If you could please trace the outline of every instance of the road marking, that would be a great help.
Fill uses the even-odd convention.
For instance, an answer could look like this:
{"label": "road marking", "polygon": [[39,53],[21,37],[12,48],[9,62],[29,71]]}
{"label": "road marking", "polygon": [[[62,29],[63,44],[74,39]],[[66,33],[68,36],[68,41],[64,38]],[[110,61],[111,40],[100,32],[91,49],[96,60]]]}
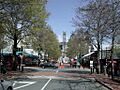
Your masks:
{"label": "road marking", "polygon": [[49,78],[54,79],[63,79],[61,80],[65,79],[69,80],[73,80],[75,78],[67,77],[62,76],[64,77],[58,76],[47,76],[41,75],[43,76],[27,76],[28,78],[33,79],[51,79]]}
{"label": "road marking", "polygon": [[60,70],[56,70],[56,75],[59,71]]}
{"label": "road marking", "polygon": [[15,87],[14,90],[20,89],[21,88],[26,87],[35,83],[37,82],[32,82],[20,81],[15,81],[13,85],[14,87],[16,83],[19,83],[24,84],[26,85],[22,85],[18,87]]}
{"label": "road marking", "polygon": [[14,87],[17,82],[18,81],[14,81],[13,86]]}
{"label": "road marking", "polygon": [[41,90],[44,90],[49,83],[52,79],[51,77],[47,82],[42,88]]}
{"label": "road marking", "polygon": [[41,75],[43,76],[28,76],[26,77],[35,79],[38,78],[36,79],[43,78],[50,79],[48,78],[57,79],[61,79],[63,77],[51,76],[47,76]]}

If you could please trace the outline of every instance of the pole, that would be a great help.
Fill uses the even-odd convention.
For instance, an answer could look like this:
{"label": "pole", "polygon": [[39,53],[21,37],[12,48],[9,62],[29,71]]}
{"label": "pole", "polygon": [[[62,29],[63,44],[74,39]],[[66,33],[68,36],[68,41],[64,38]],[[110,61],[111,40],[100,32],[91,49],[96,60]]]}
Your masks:
{"label": "pole", "polygon": [[1,69],[1,48],[0,51],[0,71],[2,74]]}

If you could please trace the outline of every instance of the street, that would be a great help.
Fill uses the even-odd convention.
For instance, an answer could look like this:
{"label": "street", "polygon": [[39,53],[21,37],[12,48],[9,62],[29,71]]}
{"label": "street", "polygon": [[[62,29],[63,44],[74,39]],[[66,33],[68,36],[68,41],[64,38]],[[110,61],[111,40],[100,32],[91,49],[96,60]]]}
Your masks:
{"label": "street", "polygon": [[[108,90],[108,89],[100,84],[93,78],[87,78],[79,77],[79,74],[88,73],[89,73],[88,68],[87,70],[79,69],[66,69],[68,68],[64,69],[43,69],[35,68],[36,70],[36,72],[48,72],[48,74],[50,73],[49,72],[55,73],[57,75],[51,76],[52,75],[42,75],[32,76],[28,76],[23,78],[23,77],[16,78],[12,81],[14,81],[13,87],[14,85],[14,90]],[[30,69],[34,69],[33,67]]]}
{"label": "street", "polygon": [[0,0],[0,90],[120,90],[120,0]]}

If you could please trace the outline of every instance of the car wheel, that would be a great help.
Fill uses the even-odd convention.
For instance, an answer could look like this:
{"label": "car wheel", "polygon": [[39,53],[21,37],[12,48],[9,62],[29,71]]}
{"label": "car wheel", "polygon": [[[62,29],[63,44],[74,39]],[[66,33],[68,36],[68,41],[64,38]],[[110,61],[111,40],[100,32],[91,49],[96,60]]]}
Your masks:
{"label": "car wheel", "polygon": [[7,90],[14,90],[10,87],[9,86]]}

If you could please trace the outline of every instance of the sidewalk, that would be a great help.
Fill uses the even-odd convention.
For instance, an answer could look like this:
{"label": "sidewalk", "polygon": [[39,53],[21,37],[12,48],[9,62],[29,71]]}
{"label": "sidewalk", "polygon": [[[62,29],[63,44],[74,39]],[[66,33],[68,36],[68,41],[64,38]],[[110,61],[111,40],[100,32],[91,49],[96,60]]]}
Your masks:
{"label": "sidewalk", "polygon": [[120,80],[116,78],[115,77],[113,81],[110,77],[100,74],[102,75],[96,75],[96,77],[95,77],[97,81],[106,86],[111,90],[120,90]]}
{"label": "sidewalk", "polygon": [[5,74],[0,74],[0,80],[3,79],[9,79],[7,80],[12,79],[16,77],[20,77],[29,75],[30,74],[26,74],[30,71],[19,72],[21,71],[10,71]]}
{"label": "sidewalk", "polygon": [[0,80],[3,79],[8,79],[8,80],[20,77],[25,78],[23,77],[32,76],[40,76],[44,75],[47,76],[55,76],[56,74],[56,72],[38,72],[31,70],[33,69],[29,70],[31,69],[27,69],[22,72],[18,71],[9,71],[5,74],[0,74]]}
{"label": "sidewalk", "polygon": [[119,80],[116,78],[115,77],[113,81],[110,77],[109,77],[102,74],[88,74],[90,75],[86,74],[88,75],[80,75],[80,77],[89,78],[95,78],[97,82],[98,82],[107,87],[111,90],[120,90],[120,78]]}
{"label": "sidewalk", "polygon": [[[110,77],[109,77],[103,74],[78,74],[74,75],[74,73],[69,74],[71,73],[64,73],[62,72],[58,74],[61,76],[62,75],[66,77],[77,78],[79,79],[80,77],[83,78],[95,78],[97,82],[101,83],[103,85],[111,90],[120,90],[120,78],[116,78],[115,76],[113,81]],[[83,68],[83,70],[84,70],[84,69]]]}

